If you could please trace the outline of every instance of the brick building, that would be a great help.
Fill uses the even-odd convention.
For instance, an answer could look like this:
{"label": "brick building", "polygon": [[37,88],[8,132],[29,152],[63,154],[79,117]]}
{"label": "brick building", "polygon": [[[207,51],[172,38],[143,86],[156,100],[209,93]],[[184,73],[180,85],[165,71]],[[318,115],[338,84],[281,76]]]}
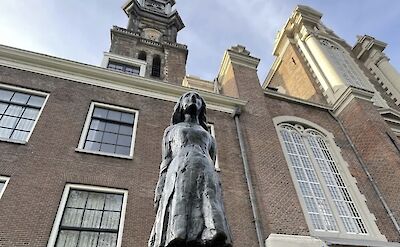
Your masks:
{"label": "brick building", "polygon": [[386,44],[369,36],[360,36],[353,48],[321,22],[322,14],[306,6],[298,6],[277,37],[274,49],[275,61],[262,86],[257,75],[258,60],[242,46],[234,46],[225,52],[217,78],[213,82],[186,76],[187,46],[176,43],[177,33],[185,26],[177,11],[173,10],[174,0],[131,0],[122,8],[130,19],[127,28],[113,27],[111,31],[111,48],[105,53],[101,68],[0,45],[0,246],[100,246],[146,247],[154,219],[153,196],[161,159],[161,140],[164,130],[169,124],[173,107],[178,97],[189,90],[197,90],[207,102],[209,128],[218,142],[217,168],[222,182],[227,219],[231,229],[234,246],[400,246],[400,168],[400,108],[400,77],[383,52]]}

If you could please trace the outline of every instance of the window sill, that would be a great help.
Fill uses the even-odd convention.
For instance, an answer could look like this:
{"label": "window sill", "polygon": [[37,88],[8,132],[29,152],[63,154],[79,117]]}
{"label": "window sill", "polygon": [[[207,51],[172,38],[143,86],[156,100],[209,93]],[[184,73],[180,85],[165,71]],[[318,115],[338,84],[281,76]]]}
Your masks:
{"label": "window sill", "polygon": [[79,148],[76,148],[75,150],[76,152],[90,154],[104,156],[117,158],[124,159],[132,160],[133,158],[132,156],[124,155],[114,154],[108,153],[97,151],[92,151]]}
{"label": "window sill", "polygon": [[16,140],[12,139],[2,138],[0,136],[0,142],[5,142],[17,144],[24,145],[28,142],[26,141]]}

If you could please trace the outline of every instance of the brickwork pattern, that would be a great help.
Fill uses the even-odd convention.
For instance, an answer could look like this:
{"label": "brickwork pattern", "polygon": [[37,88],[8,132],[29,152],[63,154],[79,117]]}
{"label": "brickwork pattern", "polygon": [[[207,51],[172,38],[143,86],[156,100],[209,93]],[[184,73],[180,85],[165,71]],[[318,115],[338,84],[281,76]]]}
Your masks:
{"label": "brickwork pattern", "polygon": [[296,46],[290,43],[283,56],[280,64],[278,68],[273,76],[269,85],[273,87],[281,87],[286,90],[286,94],[295,97],[305,100],[313,102],[322,104],[326,104],[326,101],[322,93],[313,78],[310,71],[307,67],[304,59],[299,53]]}
{"label": "brickwork pattern", "polygon": [[[129,191],[122,244],[123,247],[141,247],[146,246],[155,215],[153,208],[154,189],[158,178],[159,166],[161,159],[161,139],[165,128],[169,123],[174,103],[122,92],[7,68],[0,66],[0,82],[50,93],[49,99],[28,143],[24,145],[0,142],[0,174],[11,178],[0,202],[0,246],[9,247],[19,246],[40,247],[46,246],[64,188],[66,183],[82,184],[124,189]],[[234,121],[229,114],[209,110],[208,114],[210,122],[214,123],[219,154],[220,173],[228,222],[231,229],[235,246],[257,246],[247,189],[244,176]],[[138,126],[135,143],[134,158],[129,160],[75,152],[91,101],[100,102],[139,110]]]}

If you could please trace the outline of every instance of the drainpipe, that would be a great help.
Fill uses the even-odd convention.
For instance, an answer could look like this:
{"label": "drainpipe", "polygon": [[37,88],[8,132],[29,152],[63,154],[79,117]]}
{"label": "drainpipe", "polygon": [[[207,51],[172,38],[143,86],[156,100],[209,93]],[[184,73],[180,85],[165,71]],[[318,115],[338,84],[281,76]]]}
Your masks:
{"label": "drainpipe", "polygon": [[233,114],[236,126],[238,138],[239,138],[239,142],[243,165],[247,184],[254,221],[256,230],[256,232],[259,244],[259,247],[264,247],[264,241],[263,234],[261,226],[261,222],[256,201],[256,196],[254,190],[249,166],[248,162],[247,153],[245,147],[244,139],[243,138],[241,128],[239,117],[241,112],[239,108],[237,108]]}
{"label": "drainpipe", "polygon": [[400,234],[400,227],[397,221],[394,216],[393,212],[392,211],[389,207],[378,187],[375,181],[369,171],[368,168],[356,148],[347,132],[342,123],[331,111],[329,111],[330,115],[338,122],[340,127],[345,135],[353,150],[357,158],[360,163],[362,168],[366,174],[381,202],[390,218],[396,229],[399,234]]}

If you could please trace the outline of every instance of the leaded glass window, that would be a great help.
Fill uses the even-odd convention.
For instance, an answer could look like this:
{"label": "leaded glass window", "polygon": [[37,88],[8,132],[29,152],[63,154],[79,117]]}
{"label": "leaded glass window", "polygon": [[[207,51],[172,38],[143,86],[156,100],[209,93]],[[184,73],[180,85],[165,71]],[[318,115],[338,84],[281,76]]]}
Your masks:
{"label": "leaded glass window", "polygon": [[106,108],[95,104],[93,110],[88,128],[84,142],[83,149],[90,151],[121,155],[127,156],[131,155],[133,135],[134,130],[135,118],[136,117],[134,112],[128,112]]}
{"label": "leaded glass window", "polygon": [[4,139],[22,141],[27,141],[42,108],[46,98],[45,96],[36,95],[7,89],[0,89],[0,138]]}
{"label": "leaded glass window", "polygon": [[116,247],[120,227],[121,215],[123,208],[123,194],[119,194],[81,190],[75,189],[71,189],[65,206],[57,237],[56,247]]}
{"label": "leaded glass window", "polygon": [[369,84],[368,80],[362,75],[362,71],[357,66],[350,56],[350,55],[346,53],[343,49],[329,41],[325,39],[320,39],[320,44],[321,42],[322,47],[327,54],[331,60],[334,66],[338,72],[348,84],[348,85],[364,89],[373,89]]}
{"label": "leaded glass window", "polygon": [[336,162],[324,135],[313,129],[306,129],[302,126],[285,123],[279,125],[279,130],[283,143],[283,147],[288,157],[292,172],[294,177],[297,182],[302,199],[304,203],[306,212],[314,230],[319,231],[338,232],[342,232],[354,234],[367,234],[367,229],[362,219],[349,191],[339,170]]}
{"label": "leaded glass window", "polygon": [[140,67],[138,66],[132,66],[120,63],[110,61],[108,65],[108,68],[112,70],[122,72],[128,74],[135,75],[139,75],[140,73]]}

